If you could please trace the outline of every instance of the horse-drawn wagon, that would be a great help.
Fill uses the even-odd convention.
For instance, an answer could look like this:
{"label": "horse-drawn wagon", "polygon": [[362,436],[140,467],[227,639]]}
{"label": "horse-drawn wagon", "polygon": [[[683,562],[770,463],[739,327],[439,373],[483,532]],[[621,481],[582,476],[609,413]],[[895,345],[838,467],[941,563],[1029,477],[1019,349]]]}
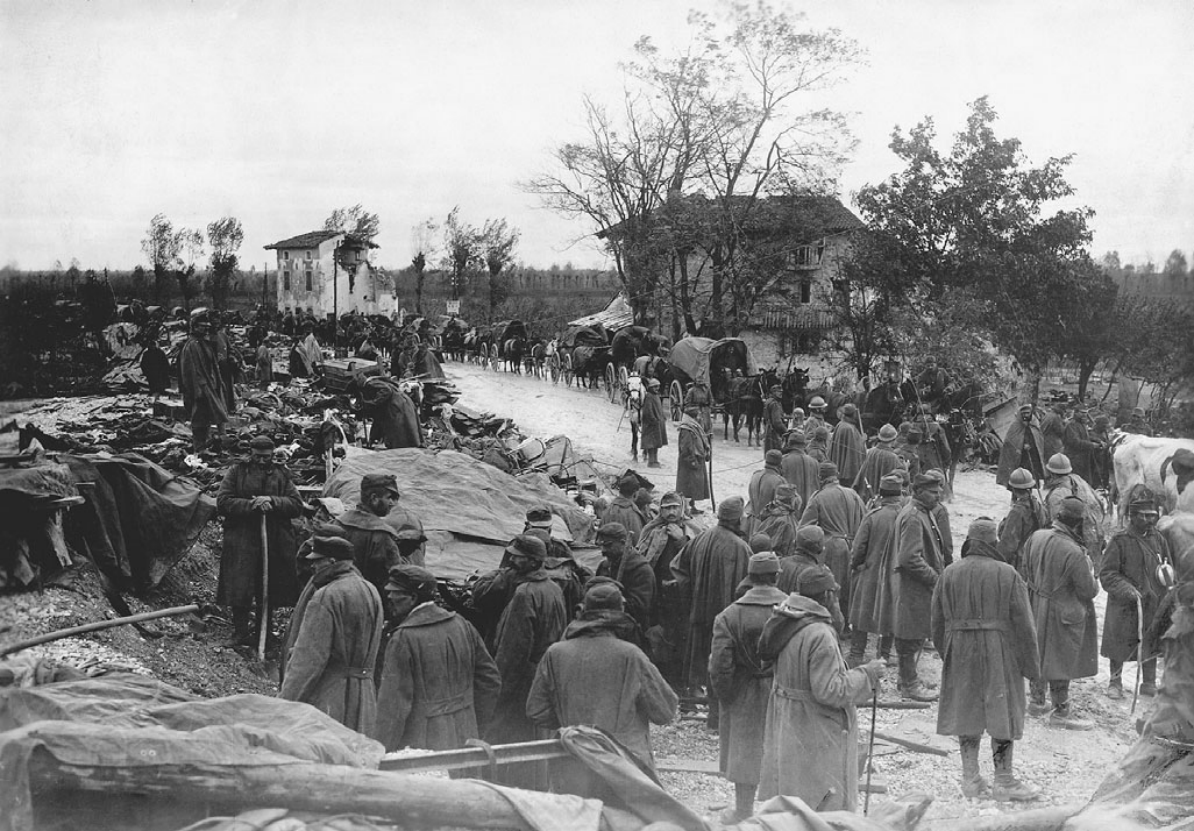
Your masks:
{"label": "horse-drawn wagon", "polygon": [[673,421],[679,421],[685,396],[694,385],[703,385],[709,389],[711,398],[711,413],[723,413],[731,398],[731,381],[736,370],[740,370],[745,377],[757,374],[756,364],[745,341],[738,338],[713,339],[698,337],[687,337],[679,341],[672,347],[669,360],[672,376],[669,393]]}

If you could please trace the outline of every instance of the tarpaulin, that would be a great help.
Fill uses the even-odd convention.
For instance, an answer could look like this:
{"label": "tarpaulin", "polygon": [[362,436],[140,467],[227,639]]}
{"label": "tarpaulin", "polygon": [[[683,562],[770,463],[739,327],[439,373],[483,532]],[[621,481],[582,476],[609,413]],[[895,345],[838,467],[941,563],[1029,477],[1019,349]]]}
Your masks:
{"label": "tarpaulin", "polygon": [[549,505],[559,522],[553,533],[562,538],[584,540],[590,538],[593,518],[540,473],[516,477],[465,454],[449,451],[435,453],[413,448],[371,452],[348,447],[348,455],[326,483],[322,496],[339,498],[348,507],[358,504],[360,478],[369,472],[395,475],[401,496],[400,508],[419,517],[427,536],[426,565],[438,576],[461,580],[476,570],[497,568],[504,544],[523,531],[527,509]]}
{"label": "tarpaulin", "polygon": [[347,728],[311,706],[258,695],[240,695],[217,699],[201,699],[145,676],[117,675],[103,678],[56,683],[38,687],[0,689],[0,830],[31,828],[32,808],[28,766],[35,752],[45,752],[62,764],[84,767],[224,766],[229,767],[314,763],[376,768],[385,750],[382,745]]}
{"label": "tarpaulin", "polygon": [[699,337],[688,337],[679,341],[672,347],[668,362],[695,383],[711,384],[711,374],[722,368],[741,369],[745,375],[755,375],[758,371],[752,355],[744,341],[737,338],[728,338],[717,340]]}
{"label": "tarpaulin", "polygon": [[62,455],[59,460],[69,467],[75,484],[91,485],[80,488],[87,502],[66,513],[67,540],[76,548],[83,545],[98,567],[111,577],[122,577],[137,589],[152,587],[187,553],[216,509],[215,500],[205,494],[190,480],[178,477],[142,456],[131,454]]}

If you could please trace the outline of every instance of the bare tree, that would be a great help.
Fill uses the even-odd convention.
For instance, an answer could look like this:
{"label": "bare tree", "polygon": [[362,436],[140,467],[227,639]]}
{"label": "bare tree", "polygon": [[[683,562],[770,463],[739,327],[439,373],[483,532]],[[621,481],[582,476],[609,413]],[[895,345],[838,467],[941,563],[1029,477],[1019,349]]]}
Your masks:
{"label": "bare tree", "polygon": [[380,223],[378,215],[364,210],[360,203],[354,206],[335,209],[324,223],[324,230],[343,232],[370,242],[379,233]]}
{"label": "bare tree", "polygon": [[513,252],[520,236],[519,230],[508,226],[505,218],[496,220],[486,220],[479,235],[481,253],[489,274],[489,304],[491,313],[509,296],[506,287],[500,281],[500,273],[513,262]]}
{"label": "bare tree", "polygon": [[189,313],[191,306],[190,302],[194,292],[194,287],[192,280],[196,272],[196,262],[202,258],[204,253],[204,237],[202,232],[197,229],[182,228],[177,232],[180,254],[178,267],[175,272],[183,300],[184,307]]}

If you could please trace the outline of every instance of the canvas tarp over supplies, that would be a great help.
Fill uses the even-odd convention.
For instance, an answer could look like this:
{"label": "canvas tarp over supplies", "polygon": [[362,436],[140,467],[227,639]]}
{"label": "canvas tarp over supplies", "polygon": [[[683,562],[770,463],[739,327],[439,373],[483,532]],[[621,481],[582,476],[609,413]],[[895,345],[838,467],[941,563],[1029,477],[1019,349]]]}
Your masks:
{"label": "canvas tarp over supplies", "polygon": [[339,498],[347,508],[358,504],[360,478],[367,473],[394,474],[401,494],[400,507],[419,517],[427,537],[426,566],[438,576],[462,581],[475,571],[487,571],[498,567],[504,545],[524,529],[526,511],[532,507],[549,506],[557,519],[552,534],[566,540],[589,540],[593,519],[541,472],[515,477],[470,456],[452,451],[434,453],[412,448],[380,451],[349,450],[349,454],[325,485],[322,496]]}

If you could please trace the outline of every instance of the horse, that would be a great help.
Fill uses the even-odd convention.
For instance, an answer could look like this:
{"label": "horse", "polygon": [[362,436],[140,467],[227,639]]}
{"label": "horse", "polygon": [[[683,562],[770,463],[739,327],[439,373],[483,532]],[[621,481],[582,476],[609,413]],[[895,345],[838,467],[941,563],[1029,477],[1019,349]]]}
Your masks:
{"label": "horse", "polygon": [[763,442],[762,420],[765,401],[770,387],[777,379],[774,371],[766,371],[757,375],[732,377],[728,383],[729,394],[723,414],[723,440],[728,440],[728,432],[731,421],[733,426],[734,441],[739,442],[740,427],[744,421],[748,435],[748,447],[757,442],[758,446],[762,446]]}
{"label": "horse", "polygon": [[605,373],[605,368],[612,363],[612,356],[610,347],[577,346],[573,351],[573,372],[579,387],[590,389],[598,389]]}
{"label": "horse", "polygon": [[506,371],[522,375],[522,364],[527,345],[525,339],[518,337],[506,339],[501,348],[501,357],[505,364]]}

